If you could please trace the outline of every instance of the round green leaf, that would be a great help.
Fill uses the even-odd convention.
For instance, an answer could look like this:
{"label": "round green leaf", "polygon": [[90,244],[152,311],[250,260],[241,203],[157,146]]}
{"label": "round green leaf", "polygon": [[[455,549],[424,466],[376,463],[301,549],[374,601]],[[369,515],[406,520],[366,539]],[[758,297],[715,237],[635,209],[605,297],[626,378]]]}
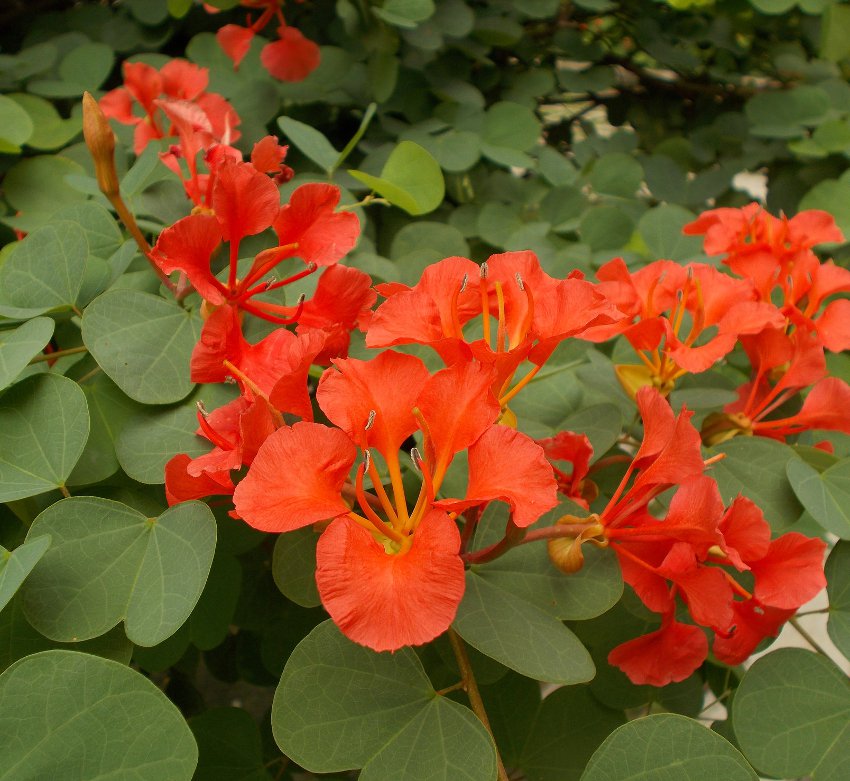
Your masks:
{"label": "round green leaf", "polygon": [[11,317],[26,317],[53,309],[69,308],[75,304],[85,276],[89,249],[85,233],[79,226],[72,222],[63,220],[39,228],[18,243],[0,268],[0,314]]}
{"label": "round green leaf", "polygon": [[101,295],[86,308],[82,321],[82,336],[84,342],[103,370],[129,397],[144,404],[163,404],[177,401],[185,397],[194,388],[189,376],[189,363],[192,351],[200,336],[200,324],[198,318],[175,303],[151,294],[129,290],[113,290]]}
{"label": "round green leaf", "polygon": [[746,103],[745,112],[752,125],[751,131],[753,135],[775,138],[793,138],[803,134],[806,127],[818,124],[826,120],[831,107],[829,95],[819,87],[803,85],[791,89],[759,92]]}
{"label": "round green leaf", "polygon": [[614,206],[596,206],[585,212],[580,222],[579,231],[582,241],[586,243],[594,250],[610,250],[619,249],[627,244],[635,227],[633,219],[626,213]]}
{"label": "round green leaf", "polygon": [[22,108],[15,101],[4,95],[0,95],[0,152],[15,153],[20,152],[20,146],[30,138],[34,128],[32,120],[27,112]]}
{"label": "round green leaf", "polygon": [[850,543],[840,541],[830,553],[825,566],[825,573],[827,580],[827,592],[829,599],[829,615],[827,625],[827,629],[829,636],[844,656],[850,659]]}
{"label": "round green leaf", "polygon": [[303,767],[318,773],[362,768],[361,781],[378,781],[393,778],[409,781],[457,781],[493,781],[496,777],[495,751],[489,735],[471,711],[435,693],[416,654],[408,647],[394,653],[377,653],[346,640],[331,621],[323,622],[301,641],[288,660],[275,694],[272,712],[272,732],[282,751]]}
{"label": "round green leaf", "polygon": [[789,482],[796,496],[812,517],[825,529],[844,539],[850,539],[850,458],[839,462],[820,473],[802,460],[792,459],[786,463],[786,471]]}
{"label": "round green leaf", "polygon": [[444,178],[439,164],[422,146],[410,141],[402,141],[392,152],[386,162],[379,178],[360,171],[348,170],[351,175],[368,186],[392,203],[410,214],[416,216],[431,212],[442,203],[445,191]]}
{"label": "round green leaf", "polygon": [[0,677],[0,780],[7,781],[54,778],[66,781],[102,781],[131,778],[135,781],[190,781],[197,763],[197,748],[190,730],[177,709],[155,685],[142,675],[119,663],[74,651],[50,650],[30,656],[12,665]]}
{"label": "round green leaf", "polygon": [[23,582],[50,545],[50,537],[46,535],[34,539],[21,545],[13,551],[8,551],[0,545],[0,612],[7,605]]}
{"label": "round green leaf", "polygon": [[31,358],[39,354],[49,341],[54,331],[54,321],[46,317],[37,317],[13,329],[0,331],[0,391],[12,383],[28,364]]}
{"label": "round green leaf", "polygon": [[782,443],[762,437],[737,437],[713,449],[717,452],[725,453],[725,457],[712,466],[710,474],[717,483],[724,501],[728,504],[740,493],[753,500],[762,510],[766,519],[776,532],[797,521],[803,509],[797,500],[785,475],[787,462],[797,457],[791,448]]}
{"label": "round green leaf", "polygon": [[429,18],[434,14],[435,8],[433,0],[386,0],[381,7],[376,7],[372,9],[374,13],[385,21],[398,27],[407,28],[414,28],[421,22]]}
{"label": "round green leaf", "polygon": [[812,777],[816,781],[844,781],[850,761],[850,685],[845,674],[827,658],[805,650],[788,648],[775,651],[756,661],[743,678],[734,698],[732,710],[734,728],[741,750],[761,773],[782,778]]}
{"label": "round green leaf", "polygon": [[275,544],[272,565],[272,572],[276,585],[285,596],[300,606],[308,608],[317,606],[321,604],[315,579],[316,561],[316,547],[319,537],[310,526],[306,528],[279,535]]}
{"label": "round green leaf", "polygon": [[540,137],[542,126],[532,110],[522,105],[506,101],[495,104],[488,109],[485,116],[481,137],[486,152],[486,146],[501,147],[523,152],[527,151],[534,147]]}
{"label": "round green leaf", "polygon": [[845,235],[850,235],[850,183],[843,178],[839,179],[825,179],[817,184],[802,197],[799,206],[799,210],[820,209],[828,212],[836,218],[836,223]]}
{"label": "round green leaf", "polygon": [[46,155],[23,159],[15,165],[6,173],[3,182],[4,196],[14,210],[32,216],[34,212],[48,215],[65,205],[79,201],[86,200],[86,196],[69,186],[64,180],[67,175],[85,174],[82,166],[65,157]]}
{"label": "round green leaf", "polygon": [[575,684],[591,680],[595,673],[595,667],[587,651],[571,631],[559,620],[531,602],[508,591],[506,579],[493,581],[474,568],[466,573],[466,591],[458,610],[454,625],[457,632],[471,645],[483,653],[525,676],[552,683]]}
{"label": "round green leaf", "polygon": [[580,781],[704,781],[709,778],[727,781],[756,781],[757,777],[740,752],[726,740],[694,720],[674,714],[659,714],[638,719],[615,729],[593,755]]}
{"label": "round green leaf", "polygon": [[114,56],[111,47],[103,43],[87,43],[72,49],[59,64],[58,71],[60,78],[79,87],[81,93],[85,90],[95,90],[103,83],[113,66]]}
{"label": "round green leaf", "polygon": [[35,495],[62,487],[82,453],[89,434],[89,416],[84,393],[76,383],[60,375],[44,373],[31,376],[14,385],[0,398],[0,501],[4,502]]}
{"label": "round green leaf", "polygon": [[216,541],[216,523],[209,508],[201,502],[188,502],[170,508],[157,518],[149,518],[123,504],[98,497],[70,497],[50,506],[34,520],[27,538],[49,533],[54,541],[51,549],[28,580],[23,593],[25,614],[36,629],[49,638],[61,641],[92,638],[104,633],[124,619],[127,636],[138,645],[153,646],[171,636],[187,620],[200,596],[211,567]]}
{"label": "round green leaf", "polygon": [[638,230],[647,246],[651,257],[685,261],[700,255],[703,240],[698,236],[687,236],[682,233],[683,226],[693,220],[695,215],[681,206],[666,204],[662,204],[643,214],[638,223]]}
{"label": "round green leaf", "polygon": [[594,163],[589,175],[589,180],[594,190],[600,193],[624,197],[632,197],[640,186],[643,178],[643,170],[640,164],[630,155],[623,153],[613,153],[602,156]]}

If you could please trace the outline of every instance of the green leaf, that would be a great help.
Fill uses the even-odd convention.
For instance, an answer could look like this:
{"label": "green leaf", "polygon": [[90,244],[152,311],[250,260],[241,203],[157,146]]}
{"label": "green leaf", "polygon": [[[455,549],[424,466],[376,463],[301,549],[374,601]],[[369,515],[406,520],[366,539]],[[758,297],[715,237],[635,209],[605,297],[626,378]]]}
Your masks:
{"label": "green leaf", "polygon": [[838,62],[850,55],[850,7],[834,2],[830,2],[822,16],[821,25],[820,53],[822,57],[833,62]]}
{"label": "green leaf", "polygon": [[830,553],[825,566],[825,573],[827,581],[827,592],[829,599],[829,612],[827,624],[827,630],[830,638],[843,655],[850,660],[850,543],[844,542],[839,542]]}
{"label": "green leaf", "polygon": [[272,572],[276,585],[285,596],[300,606],[308,608],[319,606],[321,602],[315,580],[316,560],[316,547],[319,537],[310,526],[305,528],[279,535],[275,543],[272,565]]}
{"label": "green leaf", "polygon": [[635,227],[634,220],[625,212],[615,206],[596,206],[586,211],[579,224],[579,234],[583,242],[587,243],[593,250],[611,250],[623,248],[630,239]]}
{"label": "green leaf", "polygon": [[142,675],[116,662],[73,651],[52,650],[30,656],[14,664],[0,676],[0,754],[3,758],[0,774],[2,781],[56,778],[65,781],[100,781],[131,777],[136,781],[191,781],[197,760],[197,748],[191,732],[177,709],[156,686]]}
{"label": "green leaf", "polygon": [[133,650],[133,645],[127,638],[122,627],[118,626],[106,634],[91,640],[68,644],[61,644],[46,638],[35,630],[26,619],[22,607],[23,601],[19,592],[0,614],[0,672],[18,660],[35,653],[58,648],[62,650],[73,650],[108,658],[124,664],[129,664]]}
{"label": "green leaf", "polygon": [[679,781],[703,781],[707,779],[722,779],[726,781],[757,781],[757,776],[738,750],[727,741],[695,720],[672,714],[659,714],[637,719],[616,729],[594,753],[580,781],[660,781],[664,779]]}
{"label": "green leaf", "polygon": [[445,191],[444,180],[439,164],[423,147],[411,141],[402,141],[392,152],[386,162],[379,178],[360,171],[349,170],[350,174],[395,205],[412,215],[417,216],[433,211],[442,203]]}
{"label": "green leaf", "polygon": [[194,433],[198,427],[197,412],[197,402],[202,401],[211,410],[231,400],[236,395],[233,386],[219,385],[202,386],[182,404],[169,407],[143,407],[123,425],[115,441],[116,456],[122,468],[132,479],[145,484],[164,484],[164,469],[166,464],[175,454],[186,453],[192,458],[208,452],[211,448],[210,442]]}
{"label": "green leaf", "polygon": [[90,254],[102,259],[109,259],[124,243],[124,237],[115,219],[103,206],[90,202],[82,202],[65,206],[54,213],[53,220],[67,220],[81,228],[85,235]]}
{"label": "green leaf", "polygon": [[85,275],[89,249],[85,234],[79,226],[69,221],[59,221],[40,228],[18,243],[0,268],[0,314],[10,317],[27,317],[53,309],[69,308],[75,304]]}
{"label": "green leaf", "polygon": [[11,552],[0,546],[0,612],[5,607],[50,545],[51,538],[46,535],[24,543]]}
{"label": "green leaf", "polygon": [[18,153],[21,147],[32,135],[34,127],[31,117],[17,102],[4,95],[0,95],[0,153]]}
{"label": "green leaf", "polygon": [[24,323],[16,328],[0,331],[0,391],[11,384],[24,369],[32,358],[40,353],[49,341],[54,331],[54,320],[44,317],[38,317]]}
{"label": "green leaf", "polygon": [[262,738],[257,724],[247,711],[234,707],[223,707],[206,710],[188,721],[197,742],[199,751],[198,766],[192,781],[271,781],[271,776],[263,767]]}
{"label": "green leaf", "polygon": [[482,130],[482,148],[487,155],[487,147],[501,147],[524,152],[533,148],[540,137],[542,126],[533,111],[525,106],[507,101],[503,101],[495,104],[487,110]]}
{"label": "green leaf", "polygon": [[61,641],[92,638],[104,633],[124,619],[127,636],[138,645],[153,646],[171,636],[186,621],[200,597],[212,563],[216,539],[216,523],[207,505],[192,501],[169,508],[157,518],[148,518],[126,505],[98,497],[71,497],[51,505],[34,520],[27,537],[50,533],[54,544],[28,580],[23,591],[25,614],[36,629],[49,638]]}
{"label": "green leaf", "polygon": [[687,236],[682,233],[682,227],[694,219],[694,214],[680,206],[667,204],[662,204],[644,213],[638,222],[638,230],[645,242],[652,258],[662,258],[683,261],[692,259],[701,253],[702,245],[702,238],[698,236]]}
{"label": "green leaf", "polygon": [[840,179],[827,179],[820,182],[810,189],[802,198],[799,204],[799,210],[818,209],[826,211],[835,217],[837,225],[846,235],[850,235],[850,182]]}
{"label": "green leaf", "polygon": [[68,485],[75,486],[92,484],[108,478],[118,470],[119,466],[114,443],[117,435],[129,417],[140,407],[133,402],[103,373],[99,373],[95,378],[81,386],[86,397],[90,418],[90,432],[86,447],[68,479]]}
{"label": "green leaf", "polygon": [[26,378],[5,392],[0,401],[0,501],[4,502],[35,495],[62,487],[83,451],[89,432],[89,417],[84,393],[76,383],[60,375],[44,373]]}
{"label": "green leaf", "polygon": [[517,765],[524,770],[528,781],[573,781],[578,779],[594,751],[611,732],[624,723],[623,713],[603,706],[594,698],[586,686],[561,687],[548,695],[540,704],[532,721],[517,760]]}
{"label": "green leaf", "polygon": [[67,158],[57,156],[43,155],[22,160],[9,169],[3,180],[4,196],[12,208],[30,217],[39,216],[45,218],[63,206],[78,201],[86,200],[86,196],[69,186],[64,180],[67,175],[84,174],[83,167]]}
{"label": "green leaf", "polygon": [[323,170],[330,173],[333,169],[340,154],[323,134],[311,126],[288,117],[279,117],[277,121],[280,128],[288,139],[307,157],[314,162]]}
{"label": "green leaf", "polygon": [[547,682],[569,684],[582,683],[593,679],[595,669],[589,654],[571,631],[559,620],[530,602],[506,589],[504,580],[494,582],[474,568],[466,573],[466,590],[454,623],[455,630],[471,645],[486,655],[528,677]]}
{"label": "green leaf", "polygon": [[272,712],[272,730],[279,748],[301,766],[316,773],[362,768],[360,781],[378,781],[393,778],[409,781],[494,781],[496,777],[495,751],[489,735],[471,711],[435,693],[416,654],[408,647],[393,653],[377,653],[345,639],[331,621],[325,621],[300,642],[288,660],[275,694]]}
{"label": "green leaf", "polygon": [[411,29],[432,16],[435,10],[434,0],[386,0],[381,8],[373,8],[373,13],[385,21],[398,27]]}
{"label": "green leaf", "polygon": [[177,401],[185,397],[194,388],[189,376],[189,363],[192,351],[200,335],[199,319],[175,303],[150,294],[129,290],[114,290],[102,294],[86,308],[82,321],[83,341],[106,374],[131,398],[144,404],[163,404]]}
{"label": "green leaf", "polygon": [[38,150],[50,150],[57,149],[65,145],[81,132],[82,128],[81,116],[73,116],[65,120],[50,102],[40,97],[24,93],[13,93],[8,96],[24,110],[30,118],[33,126],[33,130],[26,143],[30,148]]}
{"label": "green leaf", "polygon": [[599,193],[623,197],[632,197],[640,186],[643,179],[643,168],[632,156],[624,153],[611,153],[603,156],[595,161],[588,177],[591,186]]}
{"label": "green leaf", "polygon": [[58,67],[58,73],[61,79],[72,84],[79,89],[80,94],[85,90],[93,91],[100,87],[111,71],[114,60],[114,55],[111,47],[103,43],[85,43],[74,48],[63,58]]}
{"label": "green leaf", "polygon": [[842,460],[821,473],[805,462],[794,459],[786,463],[786,472],[790,485],[803,506],[823,528],[844,539],[850,539],[850,459]]}
{"label": "green leaf", "polygon": [[242,568],[239,562],[231,555],[220,553],[220,547],[215,555],[207,582],[189,621],[191,639],[195,646],[201,650],[210,650],[220,645],[227,636],[239,598],[242,578]]}
{"label": "green leaf", "polygon": [[840,781],[845,778],[850,756],[850,688],[845,674],[829,659],[806,650],[786,648],[775,651],[756,661],[744,676],[734,698],[732,712],[735,733],[742,751],[760,773],[783,778],[810,776],[817,781]]}
{"label": "green leaf", "polygon": [[340,153],[332,166],[332,170],[338,168],[347,158],[357,145],[363,136],[376,113],[377,105],[375,102],[369,104],[365,110],[358,129]]}
{"label": "green leaf", "polygon": [[785,90],[759,92],[746,103],[745,112],[752,126],[751,131],[753,135],[774,138],[794,138],[803,134],[806,127],[819,124],[827,119],[831,106],[829,95],[819,87],[804,85]]}
{"label": "green leaf", "polygon": [[766,519],[775,532],[785,529],[799,518],[802,508],[797,500],[785,475],[786,464],[797,457],[791,448],[774,440],[761,437],[737,437],[711,450],[727,454],[722,460],[714,464],[709,473],[717,483],[724,501],[727,505],[740,493],[754,501],[762,510]]}

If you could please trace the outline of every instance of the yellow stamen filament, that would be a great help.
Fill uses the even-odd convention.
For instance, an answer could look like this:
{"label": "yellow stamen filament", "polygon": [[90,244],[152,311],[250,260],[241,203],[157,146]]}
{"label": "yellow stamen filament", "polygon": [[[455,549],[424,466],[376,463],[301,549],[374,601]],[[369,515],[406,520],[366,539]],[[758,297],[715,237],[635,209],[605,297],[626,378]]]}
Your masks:
{"label": "yellow stamen filament", "polygon": [[495,285],[498,307],[498,324],[496,340],[496,346],[495,351],[498,353],[508,350],[505,315],[505,301],[501,283],[496,280]]}

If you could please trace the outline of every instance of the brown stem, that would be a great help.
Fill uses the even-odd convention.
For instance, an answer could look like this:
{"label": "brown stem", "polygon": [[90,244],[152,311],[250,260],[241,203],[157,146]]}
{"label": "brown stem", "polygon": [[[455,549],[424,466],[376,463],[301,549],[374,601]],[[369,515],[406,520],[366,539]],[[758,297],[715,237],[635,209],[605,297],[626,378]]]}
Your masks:
{"label": "brown stem", "polygon": [[450,626],[447,633],[461,673],[463,687],[467,694],[472,709],[493,739],[496,755],[498,774],[499,781],[510,781],[502,761],[498,749],[495,745],[495,738],[483,703],[466,649],[463,640]]}
{"label": "brown stem", "polygon": [[462,559],[468,564],[482,564],[493,560],[503,555],[515,546],[535,541],[566,537],[577,537],[592,524],[559,524],[552,526],[525,532],[523,536],[513,538],[508,535],[498,542],[478,551],[462,554]]}
{"label": "brown stem", "polygon": [[87,347],[82,345],[76,347],[60,350],[50,353],[44,353],[37,355],[30,360],[28,364],[34,364],[57,359],[71,355],[89,351]]}
{"label": "brown stem", "polygon": [[64,484],[59,486],[58,487],[64,498],[68,498],[72,497],[66,486]]}

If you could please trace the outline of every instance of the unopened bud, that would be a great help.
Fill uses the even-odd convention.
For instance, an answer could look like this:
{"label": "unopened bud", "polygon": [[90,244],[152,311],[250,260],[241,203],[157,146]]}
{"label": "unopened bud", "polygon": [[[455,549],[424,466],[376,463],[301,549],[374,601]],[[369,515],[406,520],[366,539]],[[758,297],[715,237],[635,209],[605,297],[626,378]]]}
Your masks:
{"label": "unopened bud", "polygon": [[578,571],[583,567],[584,559],[581,549],[581,539],[572,537],[551,538],[547,544],[549,558],[558,569],[567,574],[572,574]]}
{"label": "unopened bud", "polygon": [[93,158],[98,185],[101,191],[109,197],[119,195],[119,184],[114,160],[115,144],[115,138],[107,119],[94,98],[89,92],[85,92],[82,99],[83,111],[83,132],[86,144]]}

